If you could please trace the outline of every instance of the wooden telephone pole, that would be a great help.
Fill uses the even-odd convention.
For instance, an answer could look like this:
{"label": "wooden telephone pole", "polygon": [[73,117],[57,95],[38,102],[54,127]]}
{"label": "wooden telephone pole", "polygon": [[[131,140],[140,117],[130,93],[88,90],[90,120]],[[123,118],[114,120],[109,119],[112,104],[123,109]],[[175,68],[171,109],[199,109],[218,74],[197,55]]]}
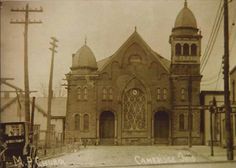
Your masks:
{"label": "wooden telephone pole", "polygon": [[28,25],[31,24],[39,24],[43,22],[39,21],[31,21],[29,18],[30,11],[31,12],[41,12],[43,11],[42,7],[39,9],[30,9],[28,4],[26,4],[25,8],[21,9],[11,9],[12,12],[22,12],[25,14],[25,18],[26,19],[18,21],[20,20],[11,21],[10,23],[13,24],[24,24],[24,76],[25,94],[25,121],[30,122],[30,104],[29,87],[29,80],[28,73],[29,75],[28,68]]}
{"label": "wooden telephone pole", "polygon": [[52,138],[50,137],[51,131],[51,126],[50,128],[51,122],[51,108],[53,93],[53,88],[52,90],[53,82],[53,75],[54,59],[54,54],[57,53],[56,48],[57,47],[59,47],[55,43],[59,41],[54,37],[51,37],[52,41],[52,42],[49,43],[53,46],[50,48],[49,48],[52,52],[51,62],[50,73],[49,80],[48,97],[48,108],[47,123],[47,127],[46,146],[49,147],[51,146],[50,139]]}
{"label": "wooden telephone pole", "polygon": [[231,108],[230,103],[229,84],[229,34],[228,9],[228,0],[224,0],[224,58],[223,56],[224,62],[224,101],[225,107],[226,113],[225,111],[226,131],[226,136],[227,154],[227,159],[230,160],[234,160],[233,145],[233,138],[231,124]]}

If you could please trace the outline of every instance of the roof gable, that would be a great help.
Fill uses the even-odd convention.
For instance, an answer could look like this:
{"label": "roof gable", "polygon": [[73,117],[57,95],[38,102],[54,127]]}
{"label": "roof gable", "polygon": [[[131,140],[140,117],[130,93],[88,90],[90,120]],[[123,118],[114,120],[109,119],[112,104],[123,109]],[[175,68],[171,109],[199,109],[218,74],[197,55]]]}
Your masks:
{"label": "roof gable", "polygon": [[165,70],[169,73],[170,61],[164,58],[154,51],[151,48],[142,38],[138,33],[136,30],[121,46],[113,55],[103,59],[99,61],[98,62],[98,71],[102,71],[106,66],[112,62],[112,60],[113,60],[123,52],[129,47],[134,44],[138,44],[140,46],[147,52],[153,56],[154,56],[157,61],[160,62],[160,63]]}

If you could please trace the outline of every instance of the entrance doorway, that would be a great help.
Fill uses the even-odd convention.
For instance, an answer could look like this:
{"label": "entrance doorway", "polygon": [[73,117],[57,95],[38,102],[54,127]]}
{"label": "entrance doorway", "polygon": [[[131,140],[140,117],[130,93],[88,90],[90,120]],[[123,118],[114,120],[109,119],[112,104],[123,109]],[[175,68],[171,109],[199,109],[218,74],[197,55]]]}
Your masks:
{"label": "entrance doorway", "polygon": [[100,128],[99,132],[100,138],[100,143],[103,144],[112,144],[114,143],[115,129],[115,117],[113,113],[109,111],[104,111],[106,112],[102,112],[100,116],[100,123],[99,128]]}
{"label": "entrance doorway", "polygon": [[156,112],[154,118],[154,133],[155,143],[168,143],[169,131],[169,117],[167,112]]}

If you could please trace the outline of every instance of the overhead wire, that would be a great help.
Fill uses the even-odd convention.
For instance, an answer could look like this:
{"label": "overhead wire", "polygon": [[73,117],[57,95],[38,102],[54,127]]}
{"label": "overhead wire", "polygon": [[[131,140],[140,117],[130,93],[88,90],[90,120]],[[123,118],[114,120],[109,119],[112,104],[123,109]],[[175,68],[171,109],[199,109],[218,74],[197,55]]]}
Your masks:
{"label": "overhead wire", "polygon": [[203,59],[202,57],[201,63],[202,67],[201,65],[201,73],[203,72],[209,59],[214,46],[216,41],[216,39],[218,35],[220,27],[223,17],[223,7],[221,2],[223,1],[221,0],[217,13],[217,14],[212,30],[207,46],[204,52]]}
{"label": "overhead wire", "polygon": [[[232,20],[232,24],[229,35],[229,41],[231,39],[232,39],[231,47],[230,48],[229,50],[230,54],[233,48],[236,37],[236,30],[235,32],[235,36],[234,34],[233,39],[230,37],[232,37],[233,30],[235,27],[235,22],[236,16],[235,14]],[[217,90],[220,77],[222,76],[223,62],[222,62],[218,75],[216,83],[215,90]]]}
{"label": "overhead wire", "polygon": [[[209,40],[206,48],[204,52],[204,54],[201,60],[201,62],[203,66],[201,66],[201,73],[203,72],[205,68],[210,56],[216,40],[223,17],[223,5],[221,4],[222,0],[221,0],[219,6],[215,20]],[[213,78],[205,80],[201,85],[210,85],[216,83],[215,87],[215,91],[217,89],[220,77],[222,76],[222,71],[223,61],[220,66],[219,73],[218,71],[217,79],[213,81],[212,81],[216,76],[213,77]],[[230,31],[229,38],[233,37],[232,36],[233,28],[234,28],[236,15],[234,15],[233,23],[232,26],[233,26]],[[236,33],[235,32],[235,38],[234,36],[231,44],[230,52],[231,52],[236,38],[236,37]],[[219,13],[220,10],[220,15]]]}
{"label": "overhead wire", "polygon": [[206,47],[202,58],[201,57],[201,62],[204,62],[205,60],[206,54],[210,45],[213,35],[215,31],[216,26],[218,22],[220,13],[221,12],[222,4],[222,0],[221,0],[217,10],[216,16],[214,22],[210,36]]}

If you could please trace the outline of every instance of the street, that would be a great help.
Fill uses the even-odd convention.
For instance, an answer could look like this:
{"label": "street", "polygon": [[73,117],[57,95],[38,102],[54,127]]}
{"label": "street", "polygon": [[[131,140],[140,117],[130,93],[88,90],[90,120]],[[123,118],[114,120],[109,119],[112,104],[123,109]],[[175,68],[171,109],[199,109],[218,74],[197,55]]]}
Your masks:
{"label": "street", "polygon": [[209,152],[207,147],[195,147],[189,150],[187,147],[179,146],[115,146],[88,146],[87,148],[83,148],[73,153],[67,154],[62,155],[64,156],[55,157],[39,162],[39,166],[54,167],[58,167],[62,168],[67,167],[75,168],[79,167],[83,168],[84,167],[88,168],[91,167],[120,167],[118,168],[127,167],[158,167],[162,168],[174,167],[178,168],[179,167],[197,167],[201,166],[202,168],[207,167],[215,167],[213,168],[222,167],[236,167],[236,161],[231,162],[227,162],[225,156],[221,156],[221,154],[213,158],[207,155]]}

